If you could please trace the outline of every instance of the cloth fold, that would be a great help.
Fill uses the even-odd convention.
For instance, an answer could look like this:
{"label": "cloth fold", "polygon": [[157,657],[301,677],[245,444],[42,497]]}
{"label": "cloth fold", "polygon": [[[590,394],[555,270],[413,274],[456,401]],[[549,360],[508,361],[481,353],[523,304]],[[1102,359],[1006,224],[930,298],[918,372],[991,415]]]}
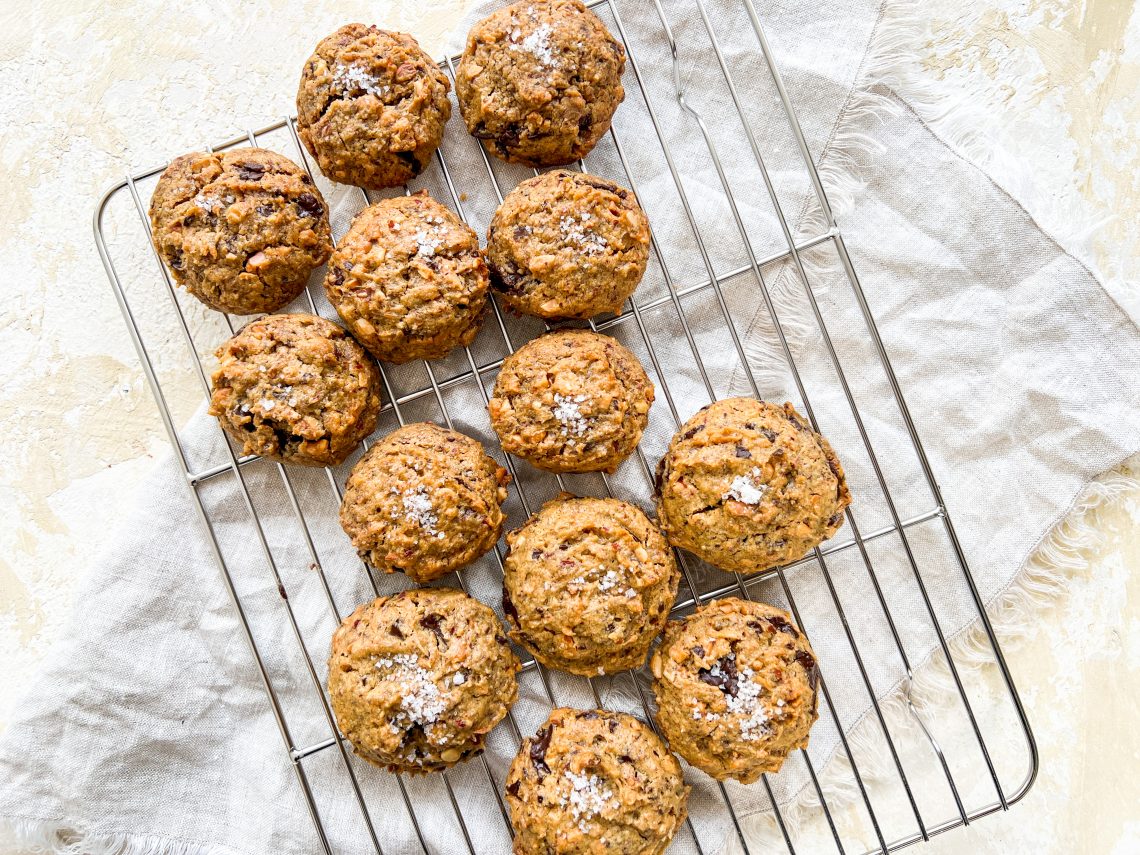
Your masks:
{"label": "cloth fold", "polygon": [[[787,258],[760,270],[801,382],[792,373],[750,261],[783,253],[784,240],[742,127],[747,121],[798,238],[813,239],[812,190],[740,0],[705,0],[709,24],[688,0],[661,4],[676,37],[689,100],[707,121],[747,232],[741,235],[703,139],[674,98],[671,54],[654,4],[617,0],[597,10],[611,30],[625,34],[631,60],[613,135],[585,159],[585,168],[635,188],[653,227],[658,252],[635,299],[639,310],[598,324],[637,353],[661,389],[638,456],[611,477],[570,476],[570,490],[623,497],[648,507],[650,472],[678,424],[715,395],[750,394],[806,405],[845,463],[854,497],[851,518],[818,561],[804,562],[785,574],[803,625],[816,650],[831,694],[808,751],[817,768],[828,763],[840,739],[906,672],[883,611],[890,610],[909,662],[922,663],[939,645],[935,625],[916,582],[919,571],[943,634],[958,632],[976,617],[897,404],[830,241],[804,253],[808,283]],[[1132,378],[1140,362],[1140,335],[1085,269],[1040,233],[1025,213],[974,167],[952,155],[904,106],[874,117],[851,106],[881,8],[870,0],[838,0],[810,9],[771,3],[761,14],[812,152],[822,164],[851,158],[838,139],[861,139],[859,189],[850,200],[834,199],[856,267],[984,600],[1005,590],[1031,549],[1087,480],[1140,449],[1140,407]],[[154,470],[114,545],[91,572],[69,631],[0,740],[0,815],[25,842],[39,840],[55,851],[282,853],[315,852],[317,843],[302,787],[309,788],[333,851],[366,851],[374,834],[385,853],[467,851],[461,816],[477,852],[508,852],[509,840],[488,774],[500,784],[518,743],[506,724],[493,732],[486,756],[441,776],[398,779],[327,747],[304,758],[296,776],[183,473],[172,458]],[[289,747],[305,750],[329,739],[328,711],[321,692],[329,639],[338,617],[375,594],[336,521],[337,501],[326,474],[258,461],[193,488],[217,543],[288,730]],[[481,439],[502,460],[465,355],[455,354],[432,365],[410,364],[387,371],[403,420],[445,420],[431,378],[455,427]],[[446,179],[436,163],[417,183],[484,231],[499,197],[530,171],[488,161],[453,119],[445,137]],[[731,830],[720,787],[690,768],[692,828],[679,835],[674,852],[717,851]],[[180,446],[195,473],[227,462],[220,430],[200,411],[179,434]],[[532,319],[490,318],[472,351],[481,366],[542,331]],[[520,463],[506,509],[513,527],[559,489],[555,480]],[[523,735],[533,732],[551,706],[544,683],[532,671],[523,676],[513,717]],[[649,684],[643,673],[596,681],[606,705],[640,713]],[[462,574],[472,594],[497,606],[500,578],[496,555],[488,555]],[[365,202],[360,192],[322,182],[338,236]],[[594,691],[582,680],[551,674],[550,685],[558,705],[593,706]],[[792,761],[769,783],[780,804],[809,784],[805,763]],[[692,560],[681,594],[723,587],[732,578]],[[728,784],[727,792],[741,816],[771,807],[766,789]],[[736,113],[709,38],[714,31],[746,112]],[[749,595],[786,607],[781,583],[749,582]],[[216,325],[195,331],[197,352],[208,353],[226,333]],[[916,566],[908,562],[893,516],[903,519]],[[245,498],[247,490],[269,547],[262,550]],[[286,134],[263,143],[297,157]],[[383,592],[408,586],[402,576],[377,580]],[[844,394],[828,345],[837,353],[852,400]],[[850,540],[855,526],[867,541],[867,559]],[[826,341],[808,300],[809,287],[827,329]],[[741,338],[745,360],[726,331],[730,322]],[[379,430],[395,428],[398,415],[389,409]],[[165,299],[156,281],[136,289]],[[334,315],[315,286],[317,310]]]}

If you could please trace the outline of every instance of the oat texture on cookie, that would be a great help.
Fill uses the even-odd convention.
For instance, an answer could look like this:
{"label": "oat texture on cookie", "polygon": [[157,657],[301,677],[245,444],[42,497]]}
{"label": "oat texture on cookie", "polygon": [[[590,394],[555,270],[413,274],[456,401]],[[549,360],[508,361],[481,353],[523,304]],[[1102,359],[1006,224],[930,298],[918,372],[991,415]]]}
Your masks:
{"label": "oat texture on cookie", "polygon": [[504,519],[501,507],[507,496],[508,473],[486,454],[479,442],[465,435],[430,423],[416,423],[398,429],[373,446],[351,470],[340,509],[340,524],[362,557],[380,572],[402,572],[418,583],[426,583],[467,565],[493,547],[503,529]]}
{"label": "oat texture on cookie", "polygon": [[239,148],[220,153],[192,153],[176,158],[161,175],[151,199],[149,214],[154,246],[177,283],[212,309],[242,316],[279,310],[300,294],[314,269],[326,261],[332,248],[330,227],[325,201],[304,170],[290,159],[263,148]]}
{"label": "oat texture on cookie", "polygon": [[762,773],[778,772],[790,752],[807,746],[810,728],[817,718],[818,666],[809,643],[785,611],[760,603],[731,598],[710,602],[685,619],[669,623],[651,663],[658,709],[657,720],[673,751],[718,780],[734,778],[746,784],[756,781]]}
{"label": "oat texture on cookie", "polygon": [[532,166],[564,165],[585,156],[609,129],[614,112],[624,97],[621,79],[626,51],[601,22],[580,0],[521,0],[495,12],[471,28],[456,74],[456,92],[466,128],[493,154],[507,161]]}
{"label": "oat texture on cookie", "polygon": [[324,285],[329,299],[356,338],[378,359],[399,364],[414,359],[434,359],[446,355],[452,349],[473,342],[487,310],[488,272],[476,233],[447,208],[422,192],[383,200],[360,211],[331,257]]}
{"label": "oat texture on cookie", "polygon": [[654,394],[653,386],[637,358],[615,339],[586,330],[562,330],[539,337],[505,358],[489,403],[490,420],[504,451],[520,456],[538,468],[555,472],[613,471],[636,447],[646,426]]}
{"label": "oat texture on cookie", "polygon": [[676,433],[658,467],[656,491],[659,520],[670,542],[725,570],[752,574],[796,560],[839,530],[850,496],[841,464],[827,440],[814,431],[789,403],[780,406],[750,398],[731,398],[716,402],[698,412]]}
{"label": "oat texture on cookie", "polygon": [[603,710],[557,708],[532,738],[524,739],[507,775],[506,796],[515,835],[514,850],[519,855],[600,855],[613,852],[622,855],[661,855],[686,817],[689,789],[684,783],[680,765],[652,729],[631,715]]}
{"label": "oat texture on cookie", "polygon": [[298,134],[326,177],[339,182],[377,190],[403,184],[420,174],[437,150],[451,112],[448,78],[411,35],[357,23],[345,25],[321,41],[304,65],[297,95]]}
{"label": "oat texture on cookie", "polygon": [[217,350],[218,367],[213,374],[209,411],[235,440],[244,454],[254,454],[301,465],[328,466],[340,464],[375,429],[381,402],[379,373],[373,360],[339,325],[318,316],[304,314],[267,315],[248,324]]}
{"label": "oat texture on cookie", "polygon": [[650,237],[648,221],[632,192],[602,177],[557,169],[523,181],[508,194],[496,212],[488,229],[487,253],[492,285],[510,309],[548,319],[575,318],[584,319],[606,312],[620,313],[645,273],[649,257]]}
{"label": "oat texture on cookie", "polygon": [[531,652],[544,665],[587,677],[639,667],[645,660],[651,644],[665,624],[676,596],[680,575],[672,551],[656,526],[637,507],[613,498],[578,498],[565,494],[548,503],[521,528],[507,535],[508,551],[504,569],[503,605],[513,639]]}
{"label": "oat texture on cookie", "polygon": [[439,771],[481,753],[490,730],[506,716],[517,695],[516,674],[520,666],[492,609],[459,591],[446,588],[408,590],[361,606],[345,619],[333,636],[329,668],[329,694],[338,725],[359,756],[391,771],[414,773]]}

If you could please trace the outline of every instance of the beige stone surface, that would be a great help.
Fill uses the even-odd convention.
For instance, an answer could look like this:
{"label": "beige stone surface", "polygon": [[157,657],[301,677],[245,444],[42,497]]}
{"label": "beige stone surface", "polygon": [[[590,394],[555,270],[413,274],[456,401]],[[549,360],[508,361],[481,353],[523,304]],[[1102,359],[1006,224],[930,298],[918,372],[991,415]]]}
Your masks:
{"label": "beige stone surface", "polygon": [[[0,347],[10,360],[0,385],[0,416],[6,451],[0,481],[0,672],[0,729],[18,694],[8,689],[31,680],[71,606],[76,584],[110,536],[134,488],[167,442],[91,240],[89,214],[101,191],[131,166],[149,164],[292,110],[296,74],[318,38],[348,20],[373,21],[413,31],[433,54],[468,0],[385,2],[208,2],[174,7],[158,0],[120,3],[57,1],[0,6],[0,209],[7,227],[0,251],[7,297],[0,304]],[[932,84],[957,91],[978,108],[975,118],[993,154],[990,167],[1051,233],[1094,267],[1124,305],[1140,306],[1140,6],[1124,0],[1038,0],[982,3],[933,0],[927,7],[937,26],[921,60]],[[1010,659],[1040,741],[1043,773],[1035,789],[1014,811],[941,838],[925,851],[949,853],[1130,853],[1140,851],[1140,797],[1135,772],[1140,749],[1135,723],[1140,682],[1140,498],[1134,494],[1101,515],[1103,542],[1063,595],[1010,650]]]}

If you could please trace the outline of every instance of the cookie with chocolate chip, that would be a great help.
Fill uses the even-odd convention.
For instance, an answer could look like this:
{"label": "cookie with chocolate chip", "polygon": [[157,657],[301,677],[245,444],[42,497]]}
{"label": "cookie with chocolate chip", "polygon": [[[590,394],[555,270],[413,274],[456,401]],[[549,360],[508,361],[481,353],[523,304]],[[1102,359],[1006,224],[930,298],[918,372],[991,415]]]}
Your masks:
{"label": "cookie with chocolate chip", "polygon": [[504,360],[489,403],[490,420],[504,451],[522,457],[537,468],[555,472],[615,471],[618,465],[634,451],[647,424],[655,389],[637,358],[615,339],[586,330],[573,329],[549,333],[529,342]]}
{"label": "cookie with chocolate chip", "polygon": [[349,477],[340,510],[340,524],[362,557],[380,572],[402,572],[421,585],[465,566],[495,546],[505,521],[501,506],[507,496],[508,473],[486,454],[479,442],[461,433],[429,423],[418,423],[399,428],[374,445],[355,465]]}
{"label": "cookie with chocolate chip", "polygon": [[411,35],[354,23],[342,27],[321,41],[304,65],[297,95],[298,133],[305,146],[316,159],[321,171],[333,181],[374,189],[403,185],[421,173],[439,146],[452,109],[448,96],[451,82]]}
{"label": "cookie with chocolate chip", "polygon": [[613,498],[575,497],[565,493],[547,504],[521,528],[507,535],[509,552],[504,564],[503,604],[513,638],[546,666],[585,676],[612,673],[643,665],[650,646],[663,627],[676,596],[680,574],[672,552],[659,530],[638,507]]}
{"label": "cookie with chocolate chip", "polygon": [[155,188],[149,208],[153,244],[177,283],[210,308],[233,314],[244,315],[276,311],[300,295],[313,270],[326,261],[332,248],[330,225],[324,200],[303,169],[287,158],[264,148],[239,148],[220,153],[190,153],[177,158],[164,171]]}
{"label": "cookie with chocolate chip", "polygon": [[246,454],[255,454],[291,463],[314,466],[332,466],[341,463],[375,428],[381,403],[379,371],[371,358],[340,326],[321,317],[307,314],[267,315],[248,324],[217,350],[218,367],[213,374],[209,411]]}
{"label": "cookie with chocolate chip", "polygon": [[516,674],[520,666],[492,609],[456,589],[436,588],[404,591],[361,606],[345,619],[333,635],[328,678],[329,697],[339,727],[360,757],[394,772],[421,773],[440,771],[482,753],[488,732],[506,716],[517,696]]}
{"label": "cookie with chocolate chip", "polygon": [[693,416],[675,435],[656,472],[658,518],[670,542],[725,570],[750,574],[794,561],[836,533],[851,499],[841,464],[827,440],[813,430],[788,402],[781,406],[749,398],[730,398],[713,403]]}
{"label": "cookie with chocolate chip", "polygon": [[625,50],[598,18],[580,0],[521,0],[495,12],[471,28],[456,74],[456,92],[467,131],[481,140],[487,151],[505,160],[530,166],[563,165],[585,156],[609,128],[614,112],[625,96],[621,78],[625,63]]}
{"label": "cookie with chocolate chip", "polygon": [[488,272],[476,233],[447,208],[422,192],[383,200],[359,212],[332,255],[325,282],[326,295],[352,333],[378,359],[399,364],[414,359],[442,358],[453,348],[470,344],[477,334],[487,310]]}
{"label": "cookie with chocolate chip", "polygon": [[604,710],[578,710],[558,707],[533,736],[524,740],[509,770],[506,783],[506,798],[514,831],[514,852],[518,855],[599,855],[659,855],[665,851],[686,817],[689,788],[685,785],[680,764],[650,727],[630,715]]}
{"label": "cookie with chocolate chip", "polygon": [[671,748],[689,762],[718,780],[734,778],[744,783],[753,783],[763,773],[777,773],[791,751],[807,747],[809,731],[818,717],[818,668],[811,646],[786,612],[765,604],[733,598],[712,601],[683,620],[669,623],[651,663],[658,709],[656,719]]}
{"label": "cookie with chocolate chip", "polygon": [[557,169],[523,181],[509,193],[492,218],[487,237],[487,252],[492,284],[505,304],[516,311],[548,319],[572,318],[585,319],[604,312],[620,313],[624,303],[634,292],[648,265],[650,234],[646,216],[630,191],[598,176]]}

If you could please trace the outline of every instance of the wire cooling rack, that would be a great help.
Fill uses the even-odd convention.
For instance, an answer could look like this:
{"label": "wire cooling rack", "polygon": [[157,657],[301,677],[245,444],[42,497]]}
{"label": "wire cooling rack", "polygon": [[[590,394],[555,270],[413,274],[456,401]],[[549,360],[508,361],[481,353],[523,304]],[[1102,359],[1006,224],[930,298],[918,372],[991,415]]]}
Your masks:
{"label": "wire cooling rack", "polygon": [[[757,398],[766,391],[747,349],[748,312],[766,314],[771,341],[790,381],[789,393],[817,427],[835,441],[840,427],[821,423],[812,396],[836,395],[845,408],[846,443],[836,445],[848,469],[867,473],[867,497],[852,504],[840,536],[794,564],[745,579],[710,570],[682,554],[683,581],[674,616],[721,595],[757,597],[789,607],[809,636],[820,623],[806,620],[800,604],[813,583],[831,626],[846,643],[820,653],[822,704],[811,747],[788,759],[785,770],[749,787],[716,783],[686,765],[686,777],[700,795],[675,846],[710,853],[723,844],[746,851],[891,852],[1009,806],[1028,792],[1038,769],[1032,733],[954,529],[752,0],[740,0],[749,51],[728,56],[704,0],[691,0],[704,31],[694,34],[717,65],[733,141],[685,93],[685,54],[662,0],[625,9],[621,0],[589,3],[627,47],[627,112],[636,108],[642,126],[616,125],[589,158],[643,199],[632,154],[651,149],[677,202],[676,218],[691,234],[697,268],[680,270],[654,236],[652,269],[625,314],[592,320],[593,329],[623,335],[642,357],[664,399],[653,411],[660,423],[658,451],[690,412],[672,360],[683,359],[704,403],[726,393],[723,356],[735,361],[732,376]],[[265,689],[323,852],[355,851],[496,852],[509,847],[509,819],[501,794],[506,765],[489,754],[428,781],[388,776],[357,760],[338,731],[325,696],[321,669],[332,627],[360,600],[408,584],[400,577],[379,577],[367,568],[334,573],[335,510],[348,467],[312,473],[237,454],[218,431],[215,459],[201,457],[183,425],[208,392],[208,354],[240,324],[204,309],[176,289],[150,243],[145,201],[162,165],[130,174],[106,193],[95,214],[95,240]],[[501,453],[484,421],[489,384],[506,354],[541,329],[504,314],[492,298],[490,319],[475,344],[433,364],[382,368],[385,397],[380,434],[407,422],[430,419],[479,435],[516,478],[508,504],[516,526],[556,489],[617,495],[646,505],[654,481],[649,438],[615,476],[549,476]],[[531,681],[530,709],[521,702],[495,734],[507,759],[553,704],[629,702],[650,722],[653,701],[645,671],[586,681],[548,673],[524,653],[523,681]],[[427,175],[434,194],[478,229],[520,173],[493,161],[467,135],[450,133]],[[704,216],[680,165],[692,152],[678,153],[664,126],[680,117],[700,146],[739,241],[742,263],[725,265],[701,232]],[[811,202],[823,213],[818,234],[799,234],[788,217],[784,179],[769,172],[753,117],[760,110],[777,117]],[[814,266],[822,255],[835,268],[868,347],[866,364],[853,372],[836,340]],[[823,387],[780,316],[785,306],[772,284],[788,276],[814,324],[813,338],[828,375]],[[905,464],[877,453],[877,431],[859,402],[869,364],[884,394],[878,399],[907,441]],[[652,79],[632,42],[621,12],[648,15],[671,54],[672,81]],[[959,668],[942,620],[951,605],[979,622],[988,670]],[[949,696],[935,716],[920,715],[912,701],[912,670],[931,648],[946,670]],[[224,480],[235,493],[245,535],[260,548],[260,562],[237,562],[221,530],[234,513],[206,492]],[[312,169],[290,117],[212,148],[254,145],[277,148]],[[478,566],[445,580],[493,601],[502,567],[502,544]],[[283,658],[257,626],[267,579],[296,649]],[[884,685],[863,632],[866,613],[873,613],[898,679]],[[780,245],[758,249],[748,219],[766,198]],[[320,289],[320,270],[295,308],[334,316]],[[481,170],[480,187],[456,186],[457,162]],[[497,839],[473,829],[473,823],[499,813],[504,824]],[[767,104],[741,94],[744,74],[771,94]],[[330,833],[332,817],[342,823],[348,811],[357,836]],[[933,552],[944,561],[936,593],[926,559]],[[171,333],[185,343],[189,362],[169,356]],[[891,561],[903,568],[906,584],[883,582]],[[920,624],[926,642],[901,625],[903,611]],[[855,577],[864,581],[858,603],[843,593]],[[903,724],[888,708],[892,697],[911,715]],[[265,507],[269,483],[285,510]],[[922,486],[900,499],[900,478]],[[316,490],[325,491],[320,520],[312,507]],[[286,514],[285,529],[269,522],[269,511]],[[833,747],[825,753],[813,749],[820,732]],[[946,574],[953,576],[953,602],[946,603]],[[446,808],[426,816],[425,798]],[[481,192],[493,208],[474,212]],[[331,782],[344,797],[330,805]],[[441,64],[453,78],[456,57]],[[751,305],[740,304],[742,280]],[[298,562],[310,573],[297,583]],[[300,693],[311,703],[293,710]]]}

